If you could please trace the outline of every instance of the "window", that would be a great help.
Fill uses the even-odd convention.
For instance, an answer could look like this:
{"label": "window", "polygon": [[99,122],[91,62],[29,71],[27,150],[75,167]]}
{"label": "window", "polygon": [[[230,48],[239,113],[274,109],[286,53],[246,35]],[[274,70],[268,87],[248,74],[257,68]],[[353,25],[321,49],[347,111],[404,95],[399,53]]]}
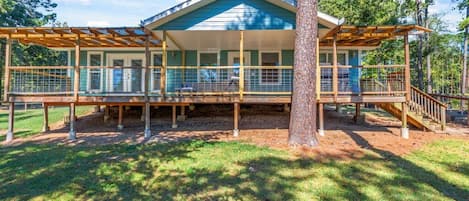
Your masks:
{"label": "window", "polygon": [[[218,66],[218,53],[216,52],[211,52],[207,53],[201,52],[199,55],[199,66],[203,67],[214,66]],[[199,70],[199,81],[202,82],[216,82],[220,80],[221,78],[219,77],[220,75],[219,69],[203,69]]]}
{"label": "window", "polygon": [[[161,53],[155,53],[157,54],[153,54],[153,66],[156,67],[152,69],[152,90],[155,91],[159,91],[161,87],[161,70],[162,62],[163,58]],[[161,68],[158,68],[159,67]]]}
{"label": "window", "polygon": [[[261,69],[261,83],[264,84],[279,84],[281,79],[280,76],[281,76],[280,71],[279,69],[272,68],[270,69]],[[261,54],[261,66],[279,66],[280,64],[280,53],[278,52],[264,52],[262,53]]]}
{"label": "window", "polygon": [[[333,65],[333,54],[331,53],[320,53],[319,57],[319,61],[321,65],[325,65],[330,66],[328,65]],[[337,59],[338,65],[347,65],[347,54],[344,52],[338,52],[337,55]]]}
{"label": "window", "polygon": [[[102,74],[101,69],[97,68],[90,68],[89,70],[88,77],[89,75],[88,81],[89,79],[88,87],[89,91],[100,91],[101,89],[102,78],[101,75]],[[102,54],[100,53],[93,53],[89,54],[89,66],[92,67],[97,67],[102,66]]]}

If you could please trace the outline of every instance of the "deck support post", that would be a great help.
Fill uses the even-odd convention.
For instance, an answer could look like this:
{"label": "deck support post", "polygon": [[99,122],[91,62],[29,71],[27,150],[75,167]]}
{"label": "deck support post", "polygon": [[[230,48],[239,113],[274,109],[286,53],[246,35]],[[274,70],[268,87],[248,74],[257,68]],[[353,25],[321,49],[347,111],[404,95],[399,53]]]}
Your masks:
{"label": "deck support post", "polygon": [[401,137],[405,139],[409,139],[409,129],[407,123],[407,112],[408,108],[406,103],[404,102],[402,103],[401,104],[401,116],[402,125],[401,132]]}
{"label": "deck support post", "polygon": [[50,129],[49,124],[48,111],[48,107],[49,107],[47,103],[43,103],[44,114],[43,119],[43,127],[42,131],[44,132],[48,132]]}
{"label": "deck support post", "polygon": [[11,45],[11,40],[9,37],[6,39],[5,50],[5,69],[4,74],[5,72],[4,79],[4,89],[3,100],[4,102],[8,102],[9,101],[8,96],[9,91],[10,87],[9,88],[10,82],[10,74],[11,56],[11,49],[12,43]]}
{"label": "deck support post", "polygon": [[180,114],[177,118],[178,121],[185,121],[187,117],[185,114],[185,107],[184,105],[180,107],[181,112],[180,113]]}
{"label": "deck support post", "polygon": [[283,112],[288,113],[292,110],[291,109],[289,105],[290,104],[284,104],[283,107],[284,105],[283,110]]}
{"label": "deck support post", "polygon": [[324,105],[323,103],[319,103],[318,106],[319,106],[318,109],[319,121],[319,125],[318,134],[321,136],[325,136],[324,125]]}
{"label": "deck support post", "polygon": [[177,122],[177,107],[178,106],[174,105],[172,107],[172,128],[174,129],[178,127]]}
{"label": "deck support post", "polygon": [[239,135],[239,114],[240,104],[238,103],[234,103],[234,124],[233,135],[234,137],[238,137]]}
{"label": "deck support post", "polygon": [[111,107],[107,105],[106,105],[104,109],[104,122],[108,122],[108,121],[110,118],[110,109]]}
{"label": "deck support post", "polygon": [[76,122],[75,113],[75,103],[70,103],[70,112],[69,116],[70,120],[69,119],[70,124],[69,139],[70,140],[76,140],[76,131],[75,127]]}
{"label": "deck support post", "polygon": [[14,110],[15,104],[14,102],[10,102],[9,105],[9,111],[8,126],[8,130],[6,136],[6,142],[11,142],[13,140],[14,132]]}
{"label": "deck support post", "polygon": [[145,139],[149,139],[150,138],[152,134],[151,129],[151,120],[150,103],[146,102],[148,103],[145,103],[145,124],[144,137]]}
{"label": "deck support post", "polygon": [[118,108],[118,122],[117,129],[119,130],[123,130],[124,126],[123,125],[123,105],[119,105]]}
{"label": "deck support post", "polygon": [[354,122],[357,123],[359,121],[361,113],[361,105],[360,103],[356,103],[355,105],[355,109]]}

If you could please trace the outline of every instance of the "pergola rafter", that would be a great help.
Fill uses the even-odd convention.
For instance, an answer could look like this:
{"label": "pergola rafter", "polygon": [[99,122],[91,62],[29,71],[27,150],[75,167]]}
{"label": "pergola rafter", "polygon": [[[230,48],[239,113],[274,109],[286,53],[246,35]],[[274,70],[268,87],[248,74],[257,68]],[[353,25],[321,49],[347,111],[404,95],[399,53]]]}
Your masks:
{"label": "pergola rafter", "polygon": [[342,25],[333,29],[323,37],[320,40],[321,46],[332,46],[334,39],[338,46],[379,46],[383,40],[387,40],[394,39],[397,37],[416,34],[416,33],[431,32],[431,30],[420,26],[414,25],[407,25],[385,26],[358,26]]}
{"label": "pergola rafter", "polygon": [[33,44],[53,48],[74,48],[78,37],[80,40],[80,46],[85,48],[88,47],[145,47],[145,42],[148,36],[150,47],[161,47],[161,39],[155,34],[141,27],[125,27],[109,28],[87,27],[55,28],[55,27],[21,27],[17,28],[0,28],[0,38],[7,38],[18,41],[25,44]]}

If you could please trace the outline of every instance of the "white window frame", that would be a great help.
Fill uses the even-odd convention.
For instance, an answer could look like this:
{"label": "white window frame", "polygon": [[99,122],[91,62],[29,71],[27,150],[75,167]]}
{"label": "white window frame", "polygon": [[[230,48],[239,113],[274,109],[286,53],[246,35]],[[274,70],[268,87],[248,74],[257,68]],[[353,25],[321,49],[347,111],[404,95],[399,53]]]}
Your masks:
{"label": "white window frame", "polygon": [[[200,55],[204,53],[216,53],[217,55],[217,67],[220,67],[220,50],[211,50],[209,51],[197,51],[197,65],[198,67],[201,67],[200,60]],[[199,73],[200,68],[197,71],[197,82],[200,83],[200,71]],[[218,69],[216,70],[217,76],[220,72],[220,69]],[[216,81],[218,82],[218,75]]]}
{"label": "white window frame", "polygon": [[[279,57],[279,65],[276,67],[282,66],[282,51],[280,50],[260,50],[259,53],[258,59],[259,59],[258,63],[261,67],[262,65],[262,54],[265,53],[278,53]],[[281,85],[282,81],[282,69],[278,69],[279,76],[278,82],[263,82],[262,79],[262,68],[259,73],[259,84],[262,85]]]}
{"label": "white window frame", "polygon": [[[340,65],[342,64],[338,63],[338,66],[345,66],[349,65],[349,52],[346,50],[337,50],[337,54],[345,54],[346,64]],[[326,60],[330,60],[327,58],[328,56],[328,54],[333,54],[333,51],[331,50],[321,50],[320,49],[319,54],[326,54],[326,59]],[[333,58],[331,58],[331,62],[330,64],[328,63],[320,63],[321,66],[325,66],[328,65],[332,66],[333,64]]]}
{"label": "white window frame", "polygon": [[[142,59],[142,78],[141,88],[143,93],[145,84],[143,80],[144,80],[145,73],[144,72],[146,59],[144,54],[138,53],[113,53],[111,54],[107,54],[106,56],[107,64],[109,64],[109,66],[113,66],[112,64],[112,60],[116,58],[122,58],[124,61],[124,66],[122,67],[130,67],[130,63],[132,59]],[[108,90],[106,91],[112,92],[114,91],[113,86],[113,75],[112,70],[114,69],[107,69],[107,74],[109,78],[109,82],[107,82],[107,83]]]}
{"label": "white window frame", "polygon": [[100,84],[99,89],[91,89],[91,70],[93,69],[88,69],[87,72],[87,91],[90,92],[101,92],[103,91],[104,75],[103,66],[104,68],[104,53],[101,51],[88,51],[87,54],[87,65],[88,67],[91,66],[91,55],[100,55],[100,66],[98,67],[101,67],[99,73],[100,71]]}
{"label": "white window frame", "polygon": [[[154,87],[154,74],[155,68],[152,68],[151,71],[151,81],[150,85],[151,89],[150,91],[156,93],[161,93],[161,85],[159,90],[155,90]],[[156,67],[154,63],[154,56],[159,54],[163,56],[163,52],[161,51],[156,51],[151,53],[151,61],[150,61],[152,66]],[[158,66],[160,67],[160,77],[161,75],[162,66]],[[161,77],[160,78],[161,80]]]}

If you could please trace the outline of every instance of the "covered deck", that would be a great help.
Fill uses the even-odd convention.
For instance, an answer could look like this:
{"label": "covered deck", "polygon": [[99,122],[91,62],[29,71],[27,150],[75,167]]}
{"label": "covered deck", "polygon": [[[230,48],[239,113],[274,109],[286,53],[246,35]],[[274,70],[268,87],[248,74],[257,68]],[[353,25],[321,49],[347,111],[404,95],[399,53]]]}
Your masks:
{"label": "covered deck", "polygon": [[[286,49],[294,49],[294,30],[232,31],[151,31],[144,28],[120,28],[0,28],[0,36],[7,39],[6,48],[4,101],[10,103],[10,110],[13,110],[15,102],[39,102],[47,105],[69,105],[71,109],[70,117],[74,116],[74,106],[79,105],[94,105],[121,106],[128,105],[143,106],[145,113],[145,137],[151,136],[149,112],[151,106],[172,106],[175,114],[176,106],[186,106],[190,104],[214,104],[227,103],[234,104],[235,116],[234,130],[236,136],[239,104],[287,104],[291,102],[293,75],[293,61],[288,65],[280,65],[281,57],[278,62],[261,61],[251,50]],[[339,26],[329,32],[319,32],[317,47],[318,53],[323,50],[330,51],[331,58],[324,62],[317,56],[316,95],[320,109],[324,103],[403,103],[410,100],[409,34],[429,30],[413,25],[360,27],[354,26]],[[352,47],[377,47],[382,40],[394,39],[398,37],[404,37],[404,64],[384,65],[348,65],[339,63],[338,51]],[[60,50],[67,50],[74,53],[68,66],[11,66],[11,47],[12,41],[43,46]],[[82,50],[95,50],[100,48],[123,49],[142,52],[139,62],[117,63],[113,60],[108,60],[106,64],[88,66],[80,63]],[[186,63],[193,49],[208,52],[223,50],[234,53],[227,63],[201,64],[199,57],[194,65]],[[70,139],[75,139],[74,118],[70,118]],[[168,65],[168,54],[178,57],[177,65]],[[93,79],[100,79],[99,90],[89,88]],[[13,122],[12,121],[8,133],[7,140],[12,140]],[[160,53],[160,60],[156,61],[155,52]],[[120,123],[123,115],[119,111]],[[176,118],[173,114],[173,124]]]}

